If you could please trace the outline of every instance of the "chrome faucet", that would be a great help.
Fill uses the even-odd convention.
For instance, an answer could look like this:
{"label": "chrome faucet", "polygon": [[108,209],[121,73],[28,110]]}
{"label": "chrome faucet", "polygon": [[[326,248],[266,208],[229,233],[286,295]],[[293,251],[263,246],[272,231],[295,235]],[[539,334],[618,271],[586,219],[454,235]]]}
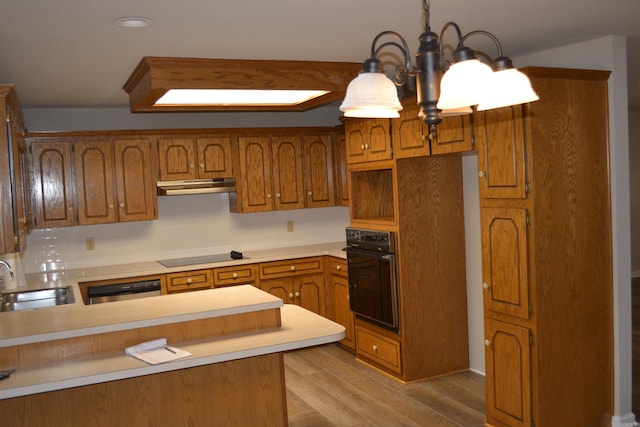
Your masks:
{"label": "chrome faucet", "polygon": [[[1,260],[0,259],[0,264],[4,264],[8,270],[10,275],[10,279],[13,280],[14,280],[14,273],[10,265],[7,261]],[[0,282],[1,284],[1,279]]]}

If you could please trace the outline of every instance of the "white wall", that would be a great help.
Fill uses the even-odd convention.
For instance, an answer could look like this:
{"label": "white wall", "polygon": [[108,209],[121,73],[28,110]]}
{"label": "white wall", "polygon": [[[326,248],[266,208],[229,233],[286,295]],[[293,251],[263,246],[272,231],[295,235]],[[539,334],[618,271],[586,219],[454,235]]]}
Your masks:
{"label": "white wall", "polygon": [[607,70],[612,71],[609,83],[610,168],[612,201],[614,301],[614,353],[615,375],[614,394],[615,398],[613,426],[633,425],[633,417],[631,402],[632,379],[631,362],[631,273],[629,181],[629,132],[627,88],[626,39],[621,36],[609,36],[573,45],[541,52],[523,57],[515,58],[514,63],[518,66],[532,65]]}

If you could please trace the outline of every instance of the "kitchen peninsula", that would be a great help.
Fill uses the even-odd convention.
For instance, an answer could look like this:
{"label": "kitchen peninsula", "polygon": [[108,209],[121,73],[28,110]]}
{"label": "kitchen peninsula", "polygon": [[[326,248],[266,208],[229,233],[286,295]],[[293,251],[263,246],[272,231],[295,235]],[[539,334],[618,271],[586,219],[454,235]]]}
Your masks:
{"label": "kitchen peninsula", "polygon": [[[0,368],[16,368],[16,373],[0,383],[0,411],[4,425],[253,425],[258,420],[269,420],[269,425],[287,425],[287,420],[282,351],[337,341],[344,336],[344,327],[295,305],[283,304],[282,300],[250,285],[231,287],[97,305],[70,304],[63,306],[0,314]],[[124,353],[126,347],[157,338],[166,338],[169,344],[190,352],[193,356],[157,365],[149,365]]]}

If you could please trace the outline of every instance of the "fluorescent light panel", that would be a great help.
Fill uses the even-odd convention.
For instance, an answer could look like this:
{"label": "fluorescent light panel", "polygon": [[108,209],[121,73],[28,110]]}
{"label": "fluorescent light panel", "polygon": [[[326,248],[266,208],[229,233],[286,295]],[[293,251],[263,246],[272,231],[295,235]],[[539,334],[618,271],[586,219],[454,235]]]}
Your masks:
{"label": "fluorescent light panel", "polygon": [[210,89],[170,89],[159,99],[154,104],[159,106],[168,105],[177,105],[210,106],[276,106],[297,105],[329,93],[328,91],[318,90],[262,90]]}

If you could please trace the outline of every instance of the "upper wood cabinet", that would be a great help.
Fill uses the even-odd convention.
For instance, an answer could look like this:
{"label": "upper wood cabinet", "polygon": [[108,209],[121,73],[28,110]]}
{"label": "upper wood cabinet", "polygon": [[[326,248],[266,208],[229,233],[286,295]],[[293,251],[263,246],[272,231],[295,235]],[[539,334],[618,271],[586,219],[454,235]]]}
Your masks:
{"label": "upper wood cabinet", "polygon": [[70,137],[72,138],[35,139],[31,141],[34,183],[33,188],[35,207],[35,224],[39,228],[110,223],[115,222],[157,219],[157,201],[155,189],[155,182],[152,175],[153,161],[150,141],[144,138],[136,139],[121,138],[105,139]]}
{"label": "upper wood cabinet", "polygon": [[74,193],[74,186],[72,146],[68,141],[39,141],[31,144],[33,175],[33,189],[35,216],[35,228],[41,228],[71,226],[76,224]]}
{"label": "upper wood cabinet", "polygon": [[170,136],[158,138],[158,145],[160,180],[180,180],[204,178],[224,178],[233,177],[231,157],[231,139],[226,135],[212,136]]}
{"label": "upper wood cabinet", "polygon": [[304,156],[303,160],[305,191],[306,191],[305,206],[309,208],[333,206],[335,204],[334,167],[333,142],[331,135],[327,134],[318,134],[316,135],[305,135],[303,140]]}
{"label": "upper wood cabinet", "polygon": [[514,106],[474,113],[474,130],[478,159],[480,196],[484,198],[502,198],[521,199],[526,197],[527,189],[527,171],[525,165],[525,139],[523,113],[523,106]]}
{"label": "upper wood cabinet", "polygon": [[380,160],[388,160],[392,158],[390,123],[390,119],[345,119],[345,128],[347,152],[347,159],[348,163],[357,163]]}
{"label": "upper wood cabinet", "polygon": [[238,136],[235,148],[235,167],[237,171],[238,191],[230,196],[230,209],[235,212],[253,212],[335,206],[335,198],[333,137],[331,132],[315,132],[306,130],[292,131],[290,133],[280,132],[267,136]]}
{"label": "upper wood cabinet", "polygon": [[346,139],[344,126],[339,126],[334,133],[335,137],[334,154],[335,198],[335,204],[341,206],[349,207],[349,185],[348,176]]}
{"label": "upper wood cabinet", "polygon": [[24,136],[26,131],[20,105],[14,90],[12,86],[0,86],[0,111],[5,119],[5,123],[0,130],[0,194],[2,194],[2,206],[0,206],[0,254],[24,251],[26,244],[26,236],[30,230],[32,222],[31,201],[29,194],[29,160]]}
{"label": "upper wood cabinet", "polygon": [[292,135],[294,136],[279,136],[271,138],[271,162],[273,166],[273,202],[275,210],[294,209],[305,208],[305,197],[303,161],[303,146],[301,136]]}
{"label": "upper wood cabinet", "polygon": [[157,196],[152,168],[156,163],[152,156],[151,141],[145,138],[133,139],[119,138],[114,140],[116,183],[119,221],[136,221],[157,219]]}

